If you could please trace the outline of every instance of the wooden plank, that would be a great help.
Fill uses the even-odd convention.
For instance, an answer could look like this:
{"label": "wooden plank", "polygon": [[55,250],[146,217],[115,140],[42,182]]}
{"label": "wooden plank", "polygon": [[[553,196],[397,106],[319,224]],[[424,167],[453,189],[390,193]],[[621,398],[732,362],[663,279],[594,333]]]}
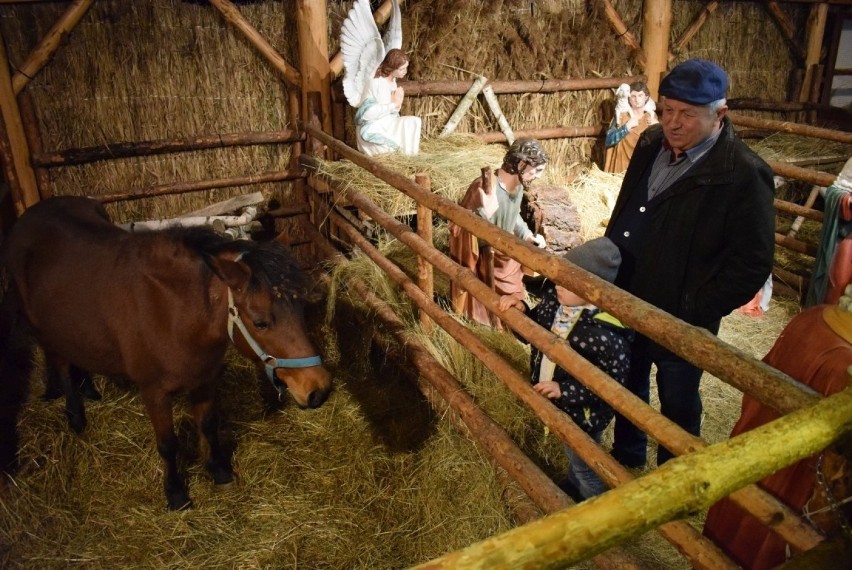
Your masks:
{"label": "wooden plank", "polygon": [[264,202],[265,198],[261,192],[255,192],[255,193],[240,195],[205,207],[186,214],[184,216],[214,216],[226,214],[247,206],[255,205]]}

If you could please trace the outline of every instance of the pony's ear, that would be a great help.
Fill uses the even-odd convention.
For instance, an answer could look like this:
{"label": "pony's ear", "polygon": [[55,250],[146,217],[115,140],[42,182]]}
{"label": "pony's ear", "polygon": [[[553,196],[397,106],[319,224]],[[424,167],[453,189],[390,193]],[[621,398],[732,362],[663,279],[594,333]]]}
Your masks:
{"label": "pony's ear", "polygon": [[224,253],[210,258],[210,265],[214,272],[232,289],[236,291],[242,291],[246,286],[252,273],[245,264],[237,262],[232,254],[224,254]]}

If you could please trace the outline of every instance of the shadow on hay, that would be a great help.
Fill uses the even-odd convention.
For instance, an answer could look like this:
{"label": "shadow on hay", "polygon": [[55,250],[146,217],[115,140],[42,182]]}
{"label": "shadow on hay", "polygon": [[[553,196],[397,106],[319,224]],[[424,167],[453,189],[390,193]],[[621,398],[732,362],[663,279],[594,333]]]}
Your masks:
{"label": "shadow on hay", "polygon": [[418,450],[435,433],[437,419],[431,407],[416,386],[416,372],[411,367],[405,368],[398,364],[399,358],[382,341],[381,334],[365,315],[348,303],[338,302],[332,327],[338,342],[340,354],[339,374],[369,423],[373,436],[392,452],[410,452]]}

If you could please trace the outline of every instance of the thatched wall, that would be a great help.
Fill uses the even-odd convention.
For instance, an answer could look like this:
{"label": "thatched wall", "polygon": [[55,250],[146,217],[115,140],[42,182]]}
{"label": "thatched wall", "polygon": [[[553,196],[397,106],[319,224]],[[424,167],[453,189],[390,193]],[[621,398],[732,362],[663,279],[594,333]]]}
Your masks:
{"label": "thatched wall", "polygon": [[[174,0],[121,1],[100,0],[94,4],[52,60],[26,88],[34,100],[45,150],[216,133],[282,129],[291,126],[283,83],[217,11],[205,3]],[[468,79],[479,73],[493,79],[533,79],[632,75],[643,72],[610,28],[598,3],[578,0],[494,1],[409,0],[403,3],[404,48],[413,54],[411,80]],[[718,60],[732,76],[731,96],[783,98],[793,72],[788,48],[766,11],[756,3],[724,2],[677,60],[697,56]],[[171,182],[235,176],[287,167],[289,146],[270,146],[205,151],[141,159],[120,160],[51,170],[57,194],[96,194],[120,192]],[[610,95],[602,90],[553,94],[497,97],[513,129],[560,125],[598,125],[609,121]],[[0,5],[0,28],[13,66],[19,65],[67,7],[66,2]],[[294,0],[239,2],[240,13],[294,66],[298,66]],[[176,214],[245,190],[235,189],[133,202],[111,208],[121,221]],[[585,138],[546,142],[556,168],[568,176],[600,152],[600,141]],[[404,111],[422,116],[425,137],[436,137],[458,102],[458,97],[409,98]],[[472,107],[458,132],[497,131],[496,122],[482,101]],[[676,40],[705,3],[697,1],[673,2],[672,39]],[[632,33],[641,40],[641,3],[621,0],[614,2]],[[352,2],[329,2],[330,49],[336,51],[340,25]],[[288,203],[290,184],[270,184],[259,187],[268,194],[277,193]],[[806,6],[784,5],[789,16],[799,24],[806,17]]]}

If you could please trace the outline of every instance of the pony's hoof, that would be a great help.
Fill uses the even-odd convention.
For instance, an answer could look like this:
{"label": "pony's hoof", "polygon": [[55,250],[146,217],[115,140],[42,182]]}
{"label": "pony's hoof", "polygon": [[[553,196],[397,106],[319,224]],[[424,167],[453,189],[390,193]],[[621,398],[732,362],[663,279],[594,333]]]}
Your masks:
{"label": "pony's hoof", "polygon": [[67,417],[69,425],[73,431],[77,434],[82,434],[87,426],[87,421],[85,417],[74,415],[68,415]]}
{"label": "pony's hoof", "polygon": [[234,482],[234,476],[233,472],[227,471],[210,471],[214,481],[214,484],[221,488],[230,484]]}
{"label": "pony's hoof", "polygon": [[192,509],[194,506],[192,500],[187,497],[177,498],[169,499],[168,504],[168,509],[171,511],[179,511]]}
{"label": "pony's hoof", "polygon": [[215,490],[220,491],[230,490],[235,487],[235,482],[233,478],[229,481],[220,483],[215,481]]}

